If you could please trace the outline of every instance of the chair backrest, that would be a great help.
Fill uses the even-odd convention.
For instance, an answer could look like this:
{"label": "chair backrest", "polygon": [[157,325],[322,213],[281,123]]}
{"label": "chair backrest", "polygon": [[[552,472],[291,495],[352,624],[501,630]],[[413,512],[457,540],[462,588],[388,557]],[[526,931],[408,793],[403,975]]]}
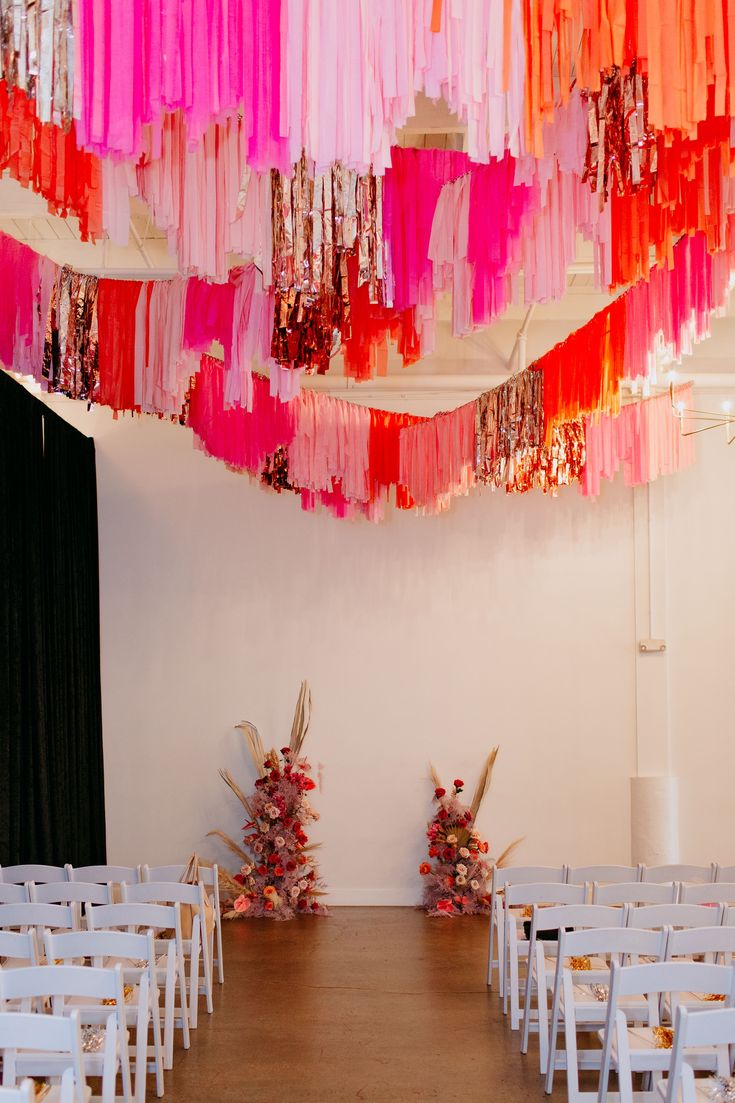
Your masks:
{"label": "chair backrest", "polygon": [[19,1000],[27,1002],[29,1011],[33,1001],[40,997],[53,997],[54,1014],[63,1014],[65,1010],[65,1000],[69,998],[112,1001],[119,1007],[124,1007],[124,1000],[121,965],[117,963],[113,968],[98,968],[76,965],[48,965],[10,969],[0,969],[0,1008],[5,1000]]}
{"label": "chair backrest", "polygon": [[716,882],[701,884],[685,884],[680,887],[680,902],[691,904],[735,904],[735,882]]}
{"label": "chair backrest", "polygon": [[93,865],[81,867],[74,867],[69,864],[66,868],[68,880],[89,883],[104,884],[125,882],[130,883],[138,883],[141,879],[141,870],[139,866],[134,867],[113,865]]}
{"label": "chair backrest", "polygon": [[605,905],[621,905],[626,903],[638,905],[673,903],[677,900],[678,888],[677,884],[646,884],[639,882],[625,882],[601,885],[596,882],[593,887],[592,899],[594,903]]}
{"label": "chair backrest", "polygon": [[24,864],[0,867],[0,881],[7,883],[21,883],[32,882],[41,883],[49,881],[60,881],[66,879],[66,867],[40,864]]}
{"label": "chair backrest", "polygon": [[[142,865],[141,881],[152,881],[165,882],[170,881],[179,882],[187,869],[187,864],[156,866]],[[217,883],[218,875],[218,864],[210,865],[199,865],[199,880],[207,887],[212,887]],[[131,879],[126,878],[119,879],[132,883]]]}
{"label": "chair backrest", "polygon": [[29,902],[29,890],[27,884],[21,884],[7,883],[0,882],[0,904],[11,904]]}
{"label": "chair backrest", "polygon": [[155,931],[180,929],[180,907],[177,903],[172,905],[141,903],[116,903],[99,906],[90,906],[86,912],[87,926],[89,930],[117,929],[128,929],[132,932],[136,932],[138,928],[150,928]]}
{"label": "chair backrest", "polygon": [[24,961],[33,966],[38,965],[38,951],[35,929],[21,932],[17,932],[13,930],[0,930],[0,962],[6,959]]}
{"label": "chair backrest", "polygon": [[[666,944],[666,935],[664,931],[623,927],[609,927],[567,931],[563,929],[560,933],[559,950],[559,960],[574,956],[610,956],[613,960],[622,958],[627,960],[643,956],[663,958]],[[616,909],[622,913],[623,909]]]}
{"label": "chair backrest", "polygon": [[679,882],[689,882],[700,883],[713,881],[716,873],[716,867],[714,863],[707,865],[672,864],[648,867],[644,865],[642,879],[646,883],[657,883],[674,881]]}
{"label": "chair backrest", "polygon": [[735,865],[723,866],[717,864],[715,874],[715,882],[735,882]]}
{"label": "chair backrest", "polygon": [[71,905],[39,903],[0,904],[0,930],[38,928],[56,928],[73,929],[75,925],[73,910]]}
{"label": "chair backrest", "polygon": [[634,927],[657,928],[668,926],[677,928],[708,927],[721,924],[723,913],[722,908],[713,908],[702,905],[680,904],[664,904],[629,908],[628,916],[628,926]]}
{"label": "chair backrest", "polygon": [[31,902],[42,903],[65,904],[69,903],[106,904],[111,902],[111,891],[109,885],[103,884],[62,881],[36,884],[30,883],[29,888]]}
{"label": "chair backrest", "polygon": [[127,903],[173,903],[199,905],[201,901],[201,892],[199,884],[195,885],[165,881],[143,882],[133,885],[122,884],[122,891],[123,901]]}
{"label": "chair backrest", "polygon": [[566,883],[567,875],[567,866],[557,867],[535,866],[499,867],[493,866],[493,884],[497,890],[505,885],[519,885],[533,883],[557,884]]}
{"label": "chair backrest", "polygon": [[666,949],[666,960],[673,960],[680,957],[705,956],[705,960],[712,961],[716,958],[718,964],[732,964],[732,957],[735,953],[735,927],[719,926],[709,927],[690,927],[676,930],[669,928]]}
{"label": "chair backrest", "polygon": [[46,930],[45,937],[46,960],[67,964],[82,959],[89,959],[98,967],[104,967],[104,960],[112,958],[120,958],[132,961],[145,961],[146,966],[150,965],[149,959],[152,941],[152,931],[141,933],[113,930],[91,930],[57,933]]}
{"label": "chair backrest", "polygon": [[582,905],[585,901],[585,885],[569,885],[559,882],[545,883],[506,884],[504,889],[506,907],[512,907],[537,904],[570,904]]}
{"label": "chair backrest", "polygon": [[532,916],[531,935],[532,940],[536,931],[623,927],[625,919],[625,909],[587,904],[561,904],[544,908],[534,907]]}
{"label": "chair backrest", "polygon": [[725,994],[725,1007],[731,1007],[735,998],[735,967],[695,962],[666,961],[646,964],[627,966],[613,965],[610,998],[612,1004],[614,997],[695,991],[702,994]]}
{"label": "chair backrest", "polygon": [[[735,1041],[735,1009],[724,1009],[690,1012],[688,1008],[680,1005],[677,1009],[674,1021],[674,1039],[670,1064],[666,1082],[665,1103],[694,1103],[699,1097],[696,1092],[691,1066],[686,1065],[686,1051],[691,1048],[718,1047],[731,1046]],[[724,1071],[729,1072],[727,1055],[723,1054]]]}
{"label": "chair backrest", "polygon": [[568,872],[568,884],[582,884],[588,882],[602,884],[614,884],[635,882],[641,879],[642,866],[604,865],[588,865],[590,866],[571,867]]}
{"label": "chair backrest", "polygon": [[15,1054],[17,1050],[29,1050],[68,1055],[72,1078],[65,1070],[62,1082],[61,1103],[66,1103],[71,1079],[74,1103],[84,1103],[87,1094],[79,1012],[73,1010],[69,1016],[57,1016],[9,1012],[0,1013],[0,1051],[3,1055],[4,1080],[14,1079]]}

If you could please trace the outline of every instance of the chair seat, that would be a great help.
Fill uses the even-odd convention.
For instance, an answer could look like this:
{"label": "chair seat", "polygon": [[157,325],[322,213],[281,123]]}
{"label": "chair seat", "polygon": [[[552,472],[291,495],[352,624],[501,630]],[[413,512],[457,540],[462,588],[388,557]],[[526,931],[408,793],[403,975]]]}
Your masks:
{"label": "chair seat", "polygon": [[[671,1061],[671,1049],[657,1046],[653,1027],[630,1027],[627,1031],[632,1071],[664,1071],[668,1069]],[[716,1060],[716,1055],[711,1047],[693,1047],[687,1050],[687,1060],[693,1067],[705,1069],[714,1067]],[[611,1051],[614,1064],[617,1068],[617,1032],[612,1039]],[[604,1044],[604,1029],[598,1032],[599,1040]]]}
{"label": "chair seat", "polygon": [[[696,1099],[702,1103],[712,1103],[712,1090],[716,1084],[715,1078],[710,1077],[699,1079],[694,1081]],[[667,1087],[667,1083],[666,1079],[662,1079],[657,1086],[658,1093],[661,1099],[665,1099]]]}

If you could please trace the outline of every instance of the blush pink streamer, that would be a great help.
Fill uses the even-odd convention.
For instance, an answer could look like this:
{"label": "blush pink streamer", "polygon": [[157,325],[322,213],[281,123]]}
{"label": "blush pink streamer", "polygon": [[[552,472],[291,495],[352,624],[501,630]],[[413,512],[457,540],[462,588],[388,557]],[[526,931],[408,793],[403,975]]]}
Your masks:
{"label": "blush pink streamer", "polygon": [[[677,472],[692,464],[695,458],[694,437],[682,434],[682,423],[672,409],[670,394],[665,393],[653,398],[625,405],[617,418],[602,414],[599,418],[589,417],[585,420],[586,461],[581,484],[582,494],[593,498],[599,495],[602,478],[613,479],[616,473],[623,467],[626,486],[633,487],[653,481],[659,477]],[[676,389],[675,400],[691,408],[693,385],[689,384]]]}

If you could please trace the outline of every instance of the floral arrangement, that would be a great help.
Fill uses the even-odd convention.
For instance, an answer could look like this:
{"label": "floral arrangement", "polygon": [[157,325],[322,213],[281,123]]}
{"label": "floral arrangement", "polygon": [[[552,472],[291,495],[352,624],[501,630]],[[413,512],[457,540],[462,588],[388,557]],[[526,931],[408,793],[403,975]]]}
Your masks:
{"label": "floral arrangement", "polygon": [[489,913],[490,904],[489,881],[493,865],[503,866],[521,840],[516,840],[496,859],[488,858],[489,846],[480,836],[475,827],[476,816],[490,785],[493,769],[499,748],[495,747],[488,757],[470,806],[460,800],[465,781],[458,778],[454,780],[451,794],[443,787],[433,765],[431,771],[437,808],[427,828],[428,852],[429,861],[422,862],[418,870],[424,878],[423,907],[430,916],[451,916]]}
{"label": "floral arrangement", "polygon": [[316,844],[310,844],[303,826],[319,818],[306,796],[315,788],[308,761],[300,753],[310,723],[311,696],[306,682],[302,682],[289,745],[278,750],[264,751],[257,728],[247,721],[237,726],[244,731],[250,751],[259,773],[252,796],[246,797],[227,770],[220,770],[220,775],[242,803],[248,817],[243,829],[242,847],[219,830],[209,833],[221,838],[242,861],[239,872],[222,878],[225,899],[229,901],[224,918],[249,917],[266,917],[285,920],[301,914],[326,915],[328,910],[320,901],[324,888],[312,853]]}

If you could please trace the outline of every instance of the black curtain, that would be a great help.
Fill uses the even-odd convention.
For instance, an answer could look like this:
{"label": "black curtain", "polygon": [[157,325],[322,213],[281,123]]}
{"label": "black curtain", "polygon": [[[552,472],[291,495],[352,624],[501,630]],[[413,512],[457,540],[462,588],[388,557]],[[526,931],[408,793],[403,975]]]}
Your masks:
{"label": "black curtain", "polygon": [[5,373],[0,371],[0,865],[24,862],[94,864],[106,861],[100,672],[98,543],[95,452],[93,441],[77,431]]}

